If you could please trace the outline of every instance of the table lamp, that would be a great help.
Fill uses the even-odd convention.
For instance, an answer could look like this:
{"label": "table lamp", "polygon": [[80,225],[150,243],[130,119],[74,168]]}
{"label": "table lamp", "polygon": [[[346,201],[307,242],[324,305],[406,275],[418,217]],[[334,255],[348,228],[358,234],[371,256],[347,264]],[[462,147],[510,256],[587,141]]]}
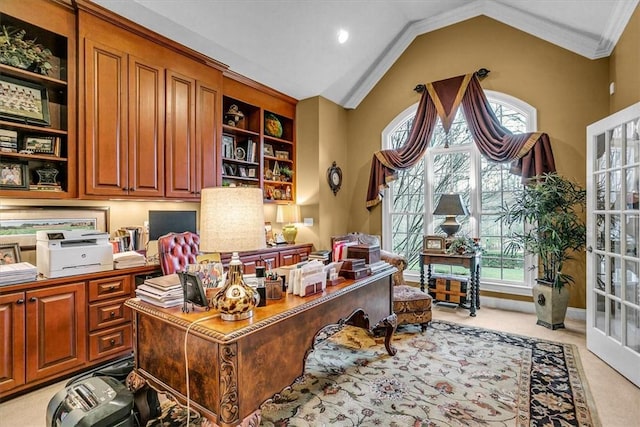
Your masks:
{"label": "table lamp", "polygon": [[456,220],[456,215],[468,215],[468,212],[466,208],[463,204],[462,199],[460,194],[442,194],[432,215],[443,215],[446,217],[444,222],[439,227],[447,234],[447,238],[451,239],[460,228],[460,224]]}
{"label": "table lamp", "polygon": [[201,193],[200,226],[200,251],[205,252],[232,252],[232,257],[227,274],[227,279],[221,290],[211,299],[212,306],[219,311],[223,320],[240,320],[252,317],[254,307],[259,303],[259,296],[252,288],[243,281],[242,272],[243,267],[237,252],[266,248],[264,226],[263,192],[260,188],[237,187],[217,187],[203,189]]}
{"label": "table lamp", "polygon": [[297,233],[296,223],[300,222],[300,206],[293,204],[289,204],[285,205],[278,205],[276,212],[276,222],[285,224],[282,229],[283,236],[287,243],[294,244]]}

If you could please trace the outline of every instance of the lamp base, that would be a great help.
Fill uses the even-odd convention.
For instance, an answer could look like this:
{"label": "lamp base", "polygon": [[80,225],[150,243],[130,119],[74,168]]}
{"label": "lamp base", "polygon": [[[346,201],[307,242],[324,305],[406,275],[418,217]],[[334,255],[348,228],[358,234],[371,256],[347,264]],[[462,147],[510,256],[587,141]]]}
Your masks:
{"label": "lamp base", "polygon": [[247,319],[252,317],[253,315],[253,310],[251,310],[247,312],[234,314],[235,313],[222,313],[221,311],[221,319],[227,321],[235,321]]}
{"label": "lamp base", "polygon": [[234,252],[230,263],[226,282],[220,291],[215,294],[211,301],[211,305],[219,311],[222,319],[228,321],[234,321],[247,319],[253,316],[253,310],[258,304],[260,296],[257,292],[243,281],[242,274],[242,265],[237,252]]}
{"label": "lamp base", "polygon": [[452,239],[456,233],[460,228],[460,224],[456,220],[454,216],[447,216],[444,222],[440,226],[441,230],[447,234],[447,239]]}
{"label": "lamp base", "polygon": [[297,236],[297,229],[295,225],[291,224],[289,225],[285,225],[282,229],[282,233],[284,238],[288,244],[294,244]]}

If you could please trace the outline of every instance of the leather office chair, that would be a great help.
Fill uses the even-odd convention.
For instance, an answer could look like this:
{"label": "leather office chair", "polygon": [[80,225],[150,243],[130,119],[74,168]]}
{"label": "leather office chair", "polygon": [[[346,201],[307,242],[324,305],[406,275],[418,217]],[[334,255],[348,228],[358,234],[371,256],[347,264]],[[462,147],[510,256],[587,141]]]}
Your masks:
{"label": "leather office chair", "polygon": [[196,258],[199,253],[199,235],[189,232],[181,233],[169,233],[158,238],[158,250],[161,268],[164,275],[168,275],[177,272],[185,271],[188,264],[197,264]]}

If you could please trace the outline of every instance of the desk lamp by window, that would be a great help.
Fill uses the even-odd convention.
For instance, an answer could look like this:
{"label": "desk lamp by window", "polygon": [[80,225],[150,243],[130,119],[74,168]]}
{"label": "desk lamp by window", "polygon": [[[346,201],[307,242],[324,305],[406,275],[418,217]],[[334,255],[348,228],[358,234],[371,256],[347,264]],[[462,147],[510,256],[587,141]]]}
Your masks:
{"label": "desk lamp by window", "polygon": [[282,229],[283,236],[287,243],[294,244],[297,233],[296,223],[300,222],[300,209],[298,205],[292,204],[286,205],[278,205],[276,212],[276,222],[285,224]]}
{"label": "desk lamp by window", "polygon": [[252,317],[254,307],[259,303],[259,295],[243,281],[242,273],[243,267],[238,254],[242,251],[258,250],[266,247],[264,225],[263,193],[260,188],[231,187],[203,188],[201,195],[200,226],[200,251],[205,252],[232,252],[232,257],[227,275],[227,279],[221,290],[212,298],[211,302],[214,308],[220,311],[222,319],[230,321],[246,319]]}
{"label": "desk lamp by window", "polygon": [[468,215],[468,211],[464,205],[460,194],[442,194],[432,215],[443,215],[446,217],[444,222],[439,226],[447,235],[447,239],[451,239],[460,228],[460,224],[456,220],[456,216],[461,215]]}

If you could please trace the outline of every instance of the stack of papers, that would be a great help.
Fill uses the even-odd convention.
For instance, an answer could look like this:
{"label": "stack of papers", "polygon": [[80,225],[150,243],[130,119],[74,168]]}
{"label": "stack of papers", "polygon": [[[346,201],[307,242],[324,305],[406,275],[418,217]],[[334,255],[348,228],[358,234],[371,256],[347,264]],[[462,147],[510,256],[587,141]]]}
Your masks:
{"label": "stack of papers", "polygon": [[0,285],[4,285],[34,281],[37,279],[37,268],[33,265],[27,262],[19,262],[21,263],[7,264],[0,265]]}
{"label": "stack of papers", "polygon": [[129,268],[133,267],[144,266],[146,265],[146,260],[145,256],[135,251],[125,251],[113,255],[114,263],[114,268],[117,269]]}
{"label": "stack of papers", "polygon": [[183,290],[178,274],[172,274],[170,275],[162,276],[146,279],[144,283],[136,288],[136,297],[145,302],[165,308],[176,306],[183,304]]}

